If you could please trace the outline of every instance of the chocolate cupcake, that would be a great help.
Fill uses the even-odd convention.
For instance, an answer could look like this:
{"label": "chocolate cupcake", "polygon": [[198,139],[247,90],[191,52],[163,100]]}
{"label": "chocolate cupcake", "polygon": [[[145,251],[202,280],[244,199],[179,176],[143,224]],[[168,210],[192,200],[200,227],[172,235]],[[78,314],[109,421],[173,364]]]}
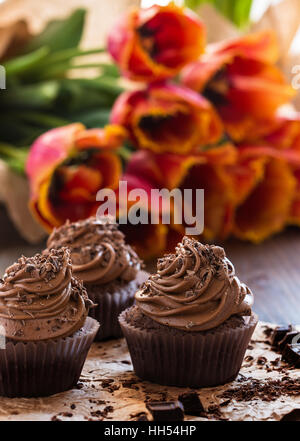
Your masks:
{"label": "chocolate cupcake", "polygon": [[87,316],[89,308],[92,304],[81,282],[72,276],[72,270],[69,250],[65,248],[59,250],[52,250],[42,255],[38,254],[31,258],[21,257],[15,264],[8,268],[0,284],[0,396],[15,397],[34,397],[51,395],[72,388],[78,380],[89,349],[93,341],[99,326],[97,322]]}
{"label": "chocolate cupcake", "polygon": [[233,265],[226,257],[223,249],[217,246],[204,245],[193,239],[185,237],[176,249],[175,254],[168,255],[158,260],[157,273],[149,278],[135,295],[137,305],[124,311],[120,316],[119,320],[129,348],[135,372],[142,379],[166,385],[197,387],[206,387],[219,385],[233,380],[239,372],[245,352],[257,323],[257,316],[251,312],[253,296],[249,288],[236,277]]}
{"label": "chocolate cupcake", "polygon": [[60,228],[54,230],[50,236],[47,244],[48,248],[60,248],[66,246],[70,249],[74,274],[83,281],[89,297],[97,306],[90,311],[90,316],[98,320],[100,327],[96,337],[98,341],[112,337],[117,338],[123,335],[118,320],[119,314],[134,303],[134,296],[137,289],[145,279],[144,273],[140,271],[141,267],[141,262],[137,255],[131,247],[125,243],[123,233],[119,231],[117,225],[111,222],[108,217],[99,218],[93,217],[72,224],[68,222]]}

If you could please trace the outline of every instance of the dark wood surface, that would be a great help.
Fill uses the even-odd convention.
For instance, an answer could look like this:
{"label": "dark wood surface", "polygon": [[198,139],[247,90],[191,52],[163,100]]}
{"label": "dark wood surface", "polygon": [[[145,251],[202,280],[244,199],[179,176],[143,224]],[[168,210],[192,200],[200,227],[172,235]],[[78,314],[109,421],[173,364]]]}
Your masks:
{"label": "dark wood surface", "polygon": [[[255,294],[255,301],[254,310],[258,313],[260,320],[276,323],[289,323],[300,324],[300,229],[291,229],[259,245],[255,245],[243,242],[231,240],[223,244],[228,256],[235,265],[237,273],[243,281],[249,285]],[[5,268],[16,260],[21,254],[31,255],[43,248],[44,243],[34,246],[28,245],[16,232],[3,211],[0,208],[0,273],[3,274]],[[148,264],[148,270],[153,270],[155,264]]]}

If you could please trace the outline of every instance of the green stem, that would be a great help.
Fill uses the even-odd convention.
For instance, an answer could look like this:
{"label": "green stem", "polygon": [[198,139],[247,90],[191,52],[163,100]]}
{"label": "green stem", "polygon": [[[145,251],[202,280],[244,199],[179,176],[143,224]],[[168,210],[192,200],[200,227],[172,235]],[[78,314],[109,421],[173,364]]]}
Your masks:
{"label": "green stem", "polygon": [[4,64],[4,67],[6,71],[7,76],[12,75],[16,75],[22,73],[27,72],[35,66],[39,66],[42,62],[42,60],[46,58],[49,53],[49,49],[46,47],[41,47],[41,48],[29,54],[24,55],[13,59]]}
{"label": "green stem", "polygon": [[132,151],[126,147],[124,146],[123,146],[119,148],[118,151],[119,156],[126,162],[129,160],[132,155]]}
{"label": "green stem", "polygon": [[66,61],[70,60],[76,57],[78,57],[107,52],[105,48],[97,48],[88,50],[84,50],[77,48],[72,48],[70,49],[62,50],[58,52],[56,52],[50,55],[47,59],[44,64],[52,64],[57,62]]}
{"label": "green stem", "polygon": [[0,143],[0,155],[2,155],[8,158],[16,159],[21,160],[26,160],[28,154],[28,150],[30,150],[26,147],[18,148],[9,144]]}

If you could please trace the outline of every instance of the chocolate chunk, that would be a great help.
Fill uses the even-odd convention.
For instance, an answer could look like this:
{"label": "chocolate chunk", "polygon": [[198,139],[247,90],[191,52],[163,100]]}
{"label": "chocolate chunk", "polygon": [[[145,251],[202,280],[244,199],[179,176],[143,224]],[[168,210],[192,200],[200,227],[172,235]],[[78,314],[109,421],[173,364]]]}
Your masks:
{"label": "chocolate chunk", "polygon": [[137,419],[137,421],[148,421],[147,415],[145,414],[140,415]]}
{"label": "chocolate chunk", "polygon": [[258,365],[264,365],[268,362],[267,361],[266,357],[260,356],[262,357],[258,357],[257,362]]}
{"label": "chocolate chunk", "polygon": [[152,415],[154,421],[184,421],[184,410],[183,406],[180,401],[176,401],[162,402],[155,401],[153,402],[148,402],[146,405],[147,408]]}
{"label": "chocolate chunk", "polygon": [[283,352],[282,359],[290,364],[296,368],[300,368],[300,344],[287,344],[285,347]]}
{"label": "chocolate chunk", "polygon": [[198,392],[188,392],[182,394],[178,396],[178,400],[183,404],[185,414],[199,416],[202,411],[203,413],[204,409],[204,408],[202,403],[197,393]]}
{"label": "chocolate chunk", "polygon": [[295,409],[290,412],[282,417],[280,421],[300,421],[300,408],[296,409]]}
{"label": "chocolate chunk", "polygon": [[289,325],[285,326],[279,326],[274,329],[271,335],[271,342],[272,346],[278,346],[278,343],[284,338],[286,334],[292,331],[292,325]]}
{"label": "chocolate chunk", "polygon": [[291,344],[294,339],[296,340],[295,343],[297,343],[300,338],[300,334],[299,332],[295,330],[295,331],[288,332],[278,344],[278,347],[280,351],[283,351],[285,347],[287,344]]}

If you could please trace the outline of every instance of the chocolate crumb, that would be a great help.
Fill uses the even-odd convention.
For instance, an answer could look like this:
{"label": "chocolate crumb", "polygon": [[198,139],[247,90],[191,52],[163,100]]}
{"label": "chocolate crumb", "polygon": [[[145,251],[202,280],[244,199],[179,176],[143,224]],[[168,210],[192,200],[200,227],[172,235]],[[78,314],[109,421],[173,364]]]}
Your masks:
{"label": "chocolate crumb", "polygon": [[260,356],[259,358],[258,356],[257,363],[259,365],[264,365],[268,362],[267,361],[266,357]]}
{"label": "chocolate crumb", "polygon": [[267,381],[266,382],[254,379],[236,388],[232,388],[228,389],[218,396],[221,398],[235,399],[237,401],[251,401],[259,398],[263,401],[273,401],[279,398],[284,395],[291,396],[300,396],[300,378],[294,379],[287,376],[277,380]]}

